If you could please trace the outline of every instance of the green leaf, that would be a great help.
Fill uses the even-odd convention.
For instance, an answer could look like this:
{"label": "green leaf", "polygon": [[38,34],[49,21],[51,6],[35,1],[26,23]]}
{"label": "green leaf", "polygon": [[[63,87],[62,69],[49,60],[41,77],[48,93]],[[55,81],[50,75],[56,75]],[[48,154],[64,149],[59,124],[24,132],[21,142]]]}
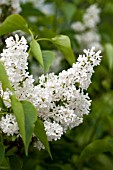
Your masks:
{"label": "green leaf", "polygon": [[[99,165],[100,165],[102,170],[112,170],[113,169],[113,165],[112,156],[110,159],[108,155],[104,154],[99,154],[101,155],[98,155],[97,159],[99,163]],[[93,168],[93,165],[92,166]]]}
{"label": "green leaf", "polygon": [[14,155],[10,156],[9,155],[9,160],[11,168],[11,170],[21,170],[21,164],[18,156]]}
{"label": "green leaf", "polygon": [[5,19],[5,20],[0,27],[0,36],[1,36],[5,34],[18,30],[21,30],[25,32],[30,33],[29,31],[27,22],[25,20],[21,15],[17,14],[13,14],[9,16]]}
{"label": "green leaf", "polygon": [[85,147],[81,153],[79,159],[78,157],[78,161],[77,165],[78,163],[78,168],[81,169],[82,165],[85,160],[85,159],[98,154],[109,151],[109,152],[113,151],[113,139],[105,139],[101,140],[96,140],[91,143]]}
{"label": "green leaf", "polygon": [[38,61],[43,68],[44,68],[43,57],[42,59],[42,54],[39,43],[34,39],[30,42],[30,47],[31,53],[32,53],[34,58]]}
{"label": "green leaf", "polygon": [[4,157],[2,164],[0,166],[0,170],[6,170],[4,169],[8,170],[12,170],[10,166],[9,160],[8,157]]}
{"label": "green leaf", "polygon": [[105,46],[105,50],[107,57],[110,71],[111,70],[113,70],[113,45],[109,43],[108,42]]}
{"label": "green leaf", "polygon": [[0,95],[0,106],[2,109],[6,109],[6,107],[3,102],[3,100]]}
{"label": "green leaf", "polygon": [[[22,170],[35,170],[38,165],[40,165],[41,162],[43,162],[41,161],[45,159],[45,156],[47,159],[48,155],[46,156],[44,155],[46,155],[44,151],[44,154],[42,153],[43,151],[40,153],[41,152],[37,149],[33,147],[32,150],[27,157],[24,158],[23,163]],[[39,155],[41,154],[44,156]],[[45,170],[45,168],[43,169]]]}
{"label": "green leaf", "polygon": [[5,154],[5,149],[3,144],[1,142],[0,145],[0,166],[4,158]]}
{"label": "green leaf", "polygon": [[25,144],[26,148],[25,146],[26,156],[27,154],[28,149],[32,136],[32,135],[34,131],[35,123],[37,119],[37,115],[38,116],[36,108],[32,105],[33,104],[28,101],[22,101],[23,111],[24,109],[25,123],[25,132],[26,138],[25,136],[26,140]]}
{"label": "green leaf", "polygon": [[61,51],[66,59],[71,66],[75,61],[75,58],[72,50],[70,40],[68,36],[63,35],[59,35],[53,38],[51,38],[52,43],[55,44],[57,48]]}
{"label": "green leaf", "polygon": [[61,170],[73,170],[73,168],[71,164],[65,163],[67,164],[63,164],[61,168]]}
{"label": "green leaf", "polygon": [[46,72],[50,69],[49,68],[51,65],[55,57],[54,53],[50,52],[52,51],[48,51],[44,50],[46,51],[42,51],[43,60],[44,64],[44,72]]}
{"label": "green leaf", "polygon": [[35,127],[34,132],[36,136],[42,143],[45,147],[45,148],[48,152],[51,158],[52,158],[52,155],[51,154],[49,145],[47,137],[43,123],[41,120],[37,119],[36,124],[35,122]]}
{"label": "green leaf", "polygon": [[37,112],[34,106],[28,101],[21,101],[23,102],[18,101],[14,95],[12,95],[11,98],[11,102],[14,113],[15,117],[16,115],[16,120],[17,120],[21,136],[22,136],[23,141],[25,148],[25,152],[27,156],[28,154],[28,149],[32,136],[33,130],[34,132],[35,123],[37,119]]}
{"label": "green leaf", "polygon": [[24,110],[21,102],[17,100],[15,95],[13,95],[9,98],[11,98],[11,103],[14,114],[16,117],[16,118],[18,125],[20,133],[24,143],[24,144],[26,148],[26,140],[25,125],[25,119]]}
{"label": "green leaf", "polygon": [[7,88],[11,90],[12,92],[13,90],[13,89],[11,85],[10,84],[9,79],[8,81],[8,76],[5,69],[3,64],[2,63],[1,61],[0,63],[0,81],[2,84],[2,88],[5,92],[6,88]]}
{"label": "green leaf", "polygon": [[68,23],[70,23],[71,20],[76,10],[76,6],[74,5],[72,4],[74,3],[65,2],[65,5],[63,2],[62,7],[62,9],[66,17]]}

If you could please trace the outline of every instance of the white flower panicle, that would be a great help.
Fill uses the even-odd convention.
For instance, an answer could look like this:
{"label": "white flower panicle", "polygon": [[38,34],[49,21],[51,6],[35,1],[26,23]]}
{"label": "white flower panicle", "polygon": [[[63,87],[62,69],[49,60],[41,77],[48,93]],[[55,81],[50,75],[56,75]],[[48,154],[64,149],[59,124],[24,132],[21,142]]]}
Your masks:
{"label": "white flower panicle", "polygon": [[27,75],[26,69],[28,69],[28,65],[27,61],[28,53],[26,51],[28,47],[27,44],[26,40],[23,36],[19,41],[19,38],[17,34],[15,36],[15,41],[11,35],[11,37],[6,39],[6,49],[3,50],[3,53],[1,53],[1,58],[2,56],[1,61],[3,62],[6,69],[7,73],[9,77],[9,79],[13,87],[16,89],[23,80]]}
{"label": "white flower panicle", "polygon": [[[0,0],[0,6],[4,5],[9,6],[10,6],[11,9],[10,9],[12,13],[17,13],[21,12],[20,1],[21,0]],[[1,9],[2,11],[2,6]]]}
{"label": "white flower panicle", "polygon": [[85,46],[88,48],[92,48],[90,47],[95,46],[95,49],[98,50],[98,49],[103,50],[103,48],[101,44],[100,45],[101,38],[97,31],[98,30],[88,30],[90,31],[86,31],[79,34],[76,34],[75,37],[78,42],[81,46],[81,47],[83,50]]}
{"label": "white flower panicle", "polygon": [[[84,54],[79,56],[76,63],[73,64],[72,68],[68,69],[67,71],[63,70],[58,76],[53,73],[43,75],[39,77],[39,84],[34,87],[34,80],[32,75],[29,76],[27,59],[28,55],[27,50],[27,46],[25,38],[23,37],[19,40],[18,35],[15,35],[15,39],[12,37],[6,39],[6,48],[1,55],[2,56],[0,60],[3,62],[11,84],[15,90],[15,92],[19,100],[27,100],[33,103],[37,110],[39,118],[43,121],[47,136],[49,141],[60,139],[62,135],[66,132],[66,130],[77,126],[83,122],[83,115],[89,113],[90,109],[91,101],[87,93],[85,92],[89,86],[91,82],[91,77],[95,66],[99,65],[101,60],[100,51],[94,53],[94,47],[91,48],[91,50],[84,50]],[[14,135],[19,133],[18,127],[16,119],[12,114],[7,114],[1,118],[0,123],[0,127],[3,132],[8,135]],[[10,98],[9,100],[10,93],[9,91],[3,92],[1,85],[0,87],[1,97],[3,97],[3,100],[7,99],[10,104]],[[39,141],[37,141],[33,146],[38,146]],[[7,108],[9,106],[4,102]],[[7,127],[4,126],[7,124]],[[6,96],[5,98],[2,96]]]}
{"label": "white flower panicle", "polygon": [[89,6],[89,8],[87,8],[85,13],[84,14],[82,20],[84,21],[80,22],[81,21],[73,22],[71,26],[71,27],[75,32],[76,33],[75,36],[74,36],[80,46],[81,49],[88,48],[92,48],[90,47],[95,46],[96,51],[100,49],[101,50],[103,50],[103,48],[100,42],[101,42],[101,38],[98,32],[97,25],[98,23],[99,25],[100,19],[100,14],[101,10],[102,9],[98,8],[97,4],[92,4],[94,5]]}
{"label": "white flower panicle", "polygon": [[101,11],[97,6],[97,4],[95,4],[91,5],[88,9],[87,7],[86,13],[83,15],[83,21],[86,27],[90,28],[94,28],[100,21],[100,16],[99,15]]}

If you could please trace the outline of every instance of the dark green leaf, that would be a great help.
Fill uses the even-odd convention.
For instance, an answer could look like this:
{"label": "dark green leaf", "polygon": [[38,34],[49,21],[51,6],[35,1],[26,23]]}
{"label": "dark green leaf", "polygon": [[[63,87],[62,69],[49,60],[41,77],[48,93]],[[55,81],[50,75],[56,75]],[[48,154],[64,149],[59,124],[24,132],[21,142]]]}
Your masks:
{"label": "dark green leaf", "polygon": [[19,159],[20,158],[15,155],[12,156],[9,156],[9,160],[11,168],[11,170],[21,170],[21,164]]}
{"label": "dark green leaf", "polygon": [[34,39],[33,39],[30,44],[31,53],[32,53],[34,58],[38,61],[43,68],[44,68],[43,57],[42,59],[42,54],[39,43]]}
{"label": "dark green leaf", "polygon": [[3,144],[1,142],[0,145],[0,166],[4,158],[5,154],[5,149]]}
{"label": "dark green leaf", "polygon": [[6,109],[5,105],[4,105],[3,100],[0,95],[0,106],[2,109]]}
{"label": "dark green leaf", "polygon": [[2,82],[2,86],[3,90],[6,90],[6,88],[11,89],[9,90],[13,91],[13,89],[10,84],[10,82],[9,82],[7,74],[3,64],[0,62],[0,82]]}
{"label": "dark green leaf", "polygon": [[12,170],[10,166],[9,159],[6,157],[4,157],[2,164],[0,166],[0,170]]}
{"label": "dark green leaf", "polygon": [[51,38],[52,43],[54,43],[58,49],[62,52],[64,56],[70,65],[71,65],[75,62],[75,58],[72,50],[70,40],[68,36],[63,35],[59,35],[53,38]]}
{"label": "dark green leaf", "polygon": [[36,170],[44,170],[42,166],[38,165],[37,165],[35,169]]}
{"label": "dark green leaf", "polygon": [[103,154],[100,154],[100,156],[99,154],[97,158],[98,160],[101,164],[100,165],[102,170],[108,170],[108,169],[112,170],[113,169],[113,165],[112,156],[110,159],[107,155]]}
{"label": "dark green leaf", "polygon": [[27,155],[28,148],[31,140],[35,125],[35,123],[37,119],[38,114],[37,113],[36,108],[28,101],[22,101],[23,111],[24,109],[25,123],[25,132],[26,138],[25,136],[26,140],[25,144],[26,148],[25,146],[26,153]]}
{"label": "dark green leaf", "polygon": [[48,152],[51,158],[52,158],[52,155],[51,154],[49,145],[46,133],[44,127],[43,122],[42,121],[38,119],[35,124],[35,127],[34,132],[37,137],[42,143],[45,147],[45,148]]}
{"label": "dark green leaf", "polygon": [[50,69],[49,68],[51,65],[54,59],[55,58],[54,53],[53,53],[50,51],[42,51],[43,60],[44,64],[44,72],[46,72]]}
{"label": "dark green leaf", "polygon": [[30,152],[28,156],[24,159],[23,163],[22,170],[35,170],[38,165],[40,165],[40,161],[41,163],[44,159],[40,156],[40,151],[38,149],[34,148],[32,148],[32,152]]}
{"label": "dark green leaf", "polygon": [[85,159],[98,154],[109,151],[109,152],[113,151],[113,139],[105,139],[101,140],[96,140],[91,143],[85,147],[81,153],[79,158],[78,161],[78,166],[80,170],[82,165],[82,164],[85,160]]}
{"label": "dark green leaf", "polygon": [[27,23],[21,15],[17,14],[13,14],[9,16],[8,16],[5,20],[0,27],[0,35],[3,35],[17,30],[21,30],[25,32],[29,33],[28,24]]}

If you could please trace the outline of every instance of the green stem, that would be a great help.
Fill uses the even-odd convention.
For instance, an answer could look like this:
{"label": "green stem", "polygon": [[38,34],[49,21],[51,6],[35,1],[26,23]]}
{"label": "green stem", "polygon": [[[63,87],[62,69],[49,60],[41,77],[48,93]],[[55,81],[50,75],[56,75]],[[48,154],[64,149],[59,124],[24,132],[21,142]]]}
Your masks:
{"label": "green stem", "polygon": [[32,39],[34,39],[34,36],[31,30],[29,28],[29,31],[31,35]]}
{"label": "green stem", "polygon": [[38,41],[52,41],[48,38],[40,38],[38,39],[36,40]]}

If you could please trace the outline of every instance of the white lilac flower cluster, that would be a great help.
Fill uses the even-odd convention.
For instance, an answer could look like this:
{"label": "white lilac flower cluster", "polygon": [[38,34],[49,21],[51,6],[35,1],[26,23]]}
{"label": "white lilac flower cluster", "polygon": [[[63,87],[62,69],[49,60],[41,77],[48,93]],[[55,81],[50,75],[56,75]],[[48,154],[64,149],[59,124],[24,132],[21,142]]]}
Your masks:
{"label": "white lilac flower cluster", "polygon": [[[19,35],[15,35],[15,40],[12,36],[6,39],[6,47],[1,54],[1,58],[0,61],[2,61],[4,65],[11,84],[12,85],[19,100],[27,100],[33,103],[37,110],[39,118],[43,121],[46,133],[49,141],[60,139],[63,134],[68,129],[74,128],[83,122],[83,115],[88,114],[90,109],[91,101],[87,93],[85,92],[89,86],[91,82],[91,77],[94,70],[94,66],[100,65],[101,57],[100,55],[101,51],[95,53],[93,47],[89,50],[84,49],[84,54],[79,56],[76,63],[73,64],[72,68],[68,69],[67,71],[63,70],[58,76],[53,73],[43,75],[39,77],[39,84],[35,86],[33,76],[29,74],[28,69],[27,56],[28,58],[27,48],[28,48],[26,40],[23,36],[20,40],[18,36]],[[10,113],[5,115],[1,117],[0,123],[0,127],[1,131],[7,135],[18,135],[19,131],[15,116]],[[11,94],[9,90],[3,92],[1,84],[0,85],[0,93],[6,106],[7,107],[11,107],[10,100],[10,96]],[[43,147],[38,139],[34,146]]]}
{"label": "white lilac flower cluster", "polygon": [[101,40],[101,38],[98,32],[97,28],[97,24],[99,24],[100,20],[100,16],[99,16],[101,11],[100,8],[97,7],[97,4],[95,4],[91,5],[88,9],[87,7],[86,11],[83,16],[83,22],[77,21],[79,22],[73,22],[71,26],[71,27],[76,33],[75,37],[78,43],[79,44],[80,44],[81,49],[88,48],[92,48],[90,47],[95,46],[96,51],[97,50],[101,49],[102,52],[103,48],[100,42]]}
{"label": "white lilac flower cluster", "polygon": [[0,14],[2,14],[2,6],[5,5],[10,7],[11,8],[7,10],[11,10],[12,14],[15,13],[19,13],[21,11],[20,2],[19,0],[0,0],[0,6],[1,6],[0,10]]}

